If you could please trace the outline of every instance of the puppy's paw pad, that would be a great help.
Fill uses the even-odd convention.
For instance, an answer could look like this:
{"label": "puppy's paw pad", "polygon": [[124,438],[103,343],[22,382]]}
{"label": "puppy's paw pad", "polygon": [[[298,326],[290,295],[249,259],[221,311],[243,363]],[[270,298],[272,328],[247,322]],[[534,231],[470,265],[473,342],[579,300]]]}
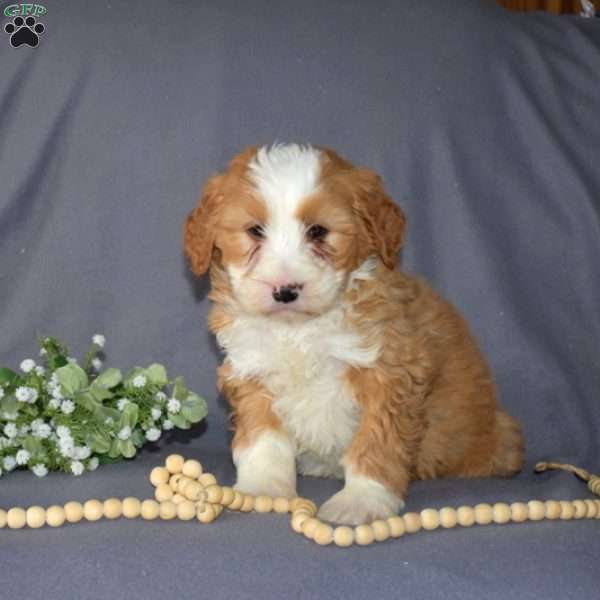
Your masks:
{"label": "puppy's paw pad", "polygon": [[358,525],[368,523],[378,519],[385,519],[397,514],[397,509],[382,501],[379,498],[367,495],[359,496],[350,490],[344,489],[336,494],[321,506],[317,516],[321,519],[326,521],[351,525]]}

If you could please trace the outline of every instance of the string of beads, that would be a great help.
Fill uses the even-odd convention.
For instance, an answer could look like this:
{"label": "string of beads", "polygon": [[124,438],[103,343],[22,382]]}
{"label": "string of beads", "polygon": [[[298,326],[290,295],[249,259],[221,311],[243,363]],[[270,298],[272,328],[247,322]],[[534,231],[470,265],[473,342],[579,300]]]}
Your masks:
{"label": "string of beads", "polygon": [[[195,519],[201,523],[211,523],[226,509],[233,511],[267,513],[291,513],[291,526],[293,530],[320,545],[334,544],[341,547],[355,545],[364,546],[424,530],[449,529],[460,526],[518,523],[543,520],[600,519],[600,499],[584,499],[569,501],[554,500],[488,504],[481,503],[474,506],[446,507],[439,509],[427,508],[418,513],[411,512],[355,527],[333,526],[317,519],[317,506],[310,500],[300,497],[292,498],[247,495],[228,486],[220,486],[213,474],[204,472],[201,463],[196,460],[186,460],[181,455],[173,454],[167,458],[164,466],[155,467],[150,474],[150,482],[155,488],[154,499],[141,500],[135,497],[109,498],[103,501],[91,499],[83,503],[72,501],[60,506],[0,509],[0,528],[39,528],[44,526],[59,527],[67,523],[119,518],[152,520],[156,519],[189,521]],[[554,463],[537,463],[536,472],[557,468],[570,471],[586,482],[593,493],[600,496],[600,478],[576,467]]]}

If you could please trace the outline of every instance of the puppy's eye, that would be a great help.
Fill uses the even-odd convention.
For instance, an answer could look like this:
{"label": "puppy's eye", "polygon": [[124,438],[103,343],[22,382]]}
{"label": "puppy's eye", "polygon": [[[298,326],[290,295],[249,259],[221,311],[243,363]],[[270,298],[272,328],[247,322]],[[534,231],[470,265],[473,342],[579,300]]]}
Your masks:
{"label": "puppy's eye", "polygon": [[247,229],[247,233],[252,237],[257,240],[259,240],[264,239],[265,235],[263,226],[261,225],[256,225]]}
{"label": "puppy's eye", "polygon": [[309,227],[306,234],[309,241],[314,242],[319,242],[323,241],[329,232],[326,228],[320,225],[316,224]]}

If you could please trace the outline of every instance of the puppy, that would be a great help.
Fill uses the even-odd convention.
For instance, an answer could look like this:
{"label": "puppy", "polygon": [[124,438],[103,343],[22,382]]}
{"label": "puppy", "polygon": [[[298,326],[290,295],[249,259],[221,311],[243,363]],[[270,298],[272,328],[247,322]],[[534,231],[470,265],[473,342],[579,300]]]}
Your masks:
{"label": "puppy", "polygon": [[323,504],[318,517],[333,522],[357,524],[393,515],[403,508],[409,480],[439,477],[509,476],[519,471],[523,460],[523,441],[518,423],[499,407],[489,369],[462,317],[424,282],[394,269],[405,231],[405,215],[386,193],[379,177],[369,169],[357,168],[327,148],[281,144],[249,149],[232,159],[227,171],[208,180],[199,203],[186,220],[184,246],[193,272],[200,277],[210,268],[212,306],[208,323],[226,357],[218,372],[218,387],[231,404],[234,428],[233,459],[237,469],[237,489],[255,495],[296,496],[296,474],[344,479],[344,488]]}

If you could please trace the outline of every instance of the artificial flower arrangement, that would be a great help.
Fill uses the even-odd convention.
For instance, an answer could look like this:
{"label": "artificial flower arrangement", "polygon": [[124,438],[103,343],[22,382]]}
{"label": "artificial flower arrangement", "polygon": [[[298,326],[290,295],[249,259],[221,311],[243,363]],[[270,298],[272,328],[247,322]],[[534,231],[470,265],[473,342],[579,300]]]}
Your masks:
{"label": "artificial flower arrangement", "polygon": [[51,471],[62,471],[76,475],[95,470],[99,464],[133,457],[145,443],[158,441],[163,432],[174,428],[188,429],[207,415],[207,407],[204,399],[187,389],[181,376],[170,382],[164,365],[155,363],[146,368],[134,367],[124,377],[119,369],[111,368],[101,371],[103,363],[99,355],[105,344],[105,337],[97,333],[82,365],[69,355],[67,347],[56,338],[46,337],[40,340],[43,366],[30,359],[22,360],[19,373],[6,368],[0,369],[0,476],[17,468],[28,469],[41,478]]}

